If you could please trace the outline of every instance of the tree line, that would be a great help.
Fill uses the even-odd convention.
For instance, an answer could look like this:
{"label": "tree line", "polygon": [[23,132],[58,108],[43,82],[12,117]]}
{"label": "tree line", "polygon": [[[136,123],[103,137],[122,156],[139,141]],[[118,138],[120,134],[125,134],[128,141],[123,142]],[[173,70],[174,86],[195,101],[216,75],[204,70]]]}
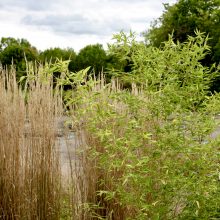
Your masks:
{"label": "tree line", "polygon": [[[189,36],[195,36],[195,31],[198,30],[204,33],[208,38],[209,52],[201,61],[202,65],[209,67],[215,65],[215,70],[218,66],[220,58],[220,0],[179,0],[174,4],[164,4],[164,10],[162,15],[152,23],[151,27],[145,32],[143,34],[146,46],[152,45],[156,47],[163,47],[165,41],[167,41],[170,34],[175,42],[185,42]],[[15,63],[19,76],[25,75],[25,67],[26,61],[50,62],[54,63],[56,59],[69,60],[69,70],[74,72],[87,67],[90,66],[95,73],[106,72],[115,67],[123,72],[129,72],[132,68],[133,64],[129,62],[129,53],[128,55],[128,59],[122,60],[116,55],[104,50],[102,44],[88,45],[83,48],[77,53],[71,48],[64,49],[58,48],[51,48],[44,51],[40,52],[25,39],[17,39],[8,37],[10,38],[2,38],[0,45],[0,61],[4,67]],[[210,88],[211,91],[220,91],[220,76],[217,75]]]}
{"label": "tree line", "polygon": [[80,50],[77,55],[73,48],[69,48],[63,49],[57,47],[44,50],[45,51],[39,51],[33,46],[25,39],[17,39],[9,37],[8,38],[2,37],[0,44],[0,59],[1,63],[4,67],[9,66],[12,64],[15,66],[17,71],[20,76],[24,75],[26,70],[26,62],[33,61],[44,63],[46,62],[51,63],[56,63],[57,59],[65,61],[65,60],[69,60],[69,70],[75,72],[87,67],[91,65],[91,69],[94,69],[94,72],[101,72],[107,65],[111,61],[111,57],[107,56],[106,52],[101,44],[88,45]]}

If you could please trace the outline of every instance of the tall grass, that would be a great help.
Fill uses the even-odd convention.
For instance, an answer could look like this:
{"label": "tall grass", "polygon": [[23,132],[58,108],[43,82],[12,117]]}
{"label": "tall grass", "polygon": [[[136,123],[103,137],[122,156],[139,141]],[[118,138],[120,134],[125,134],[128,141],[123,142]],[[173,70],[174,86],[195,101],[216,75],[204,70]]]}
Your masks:
{"label": "tall grass", "polygon": [[55,146],[55,140],[56,130],[55,120],[61,113],[62,109],[60,103],[60,95],[54,93],[51,79],[47,78],[47,83],[43,83],[41,79],[38,77],[28,83],[28,89],[26,95],[21,89],[16,81],[16,74],[14,70],[6,71],[1,68],[0,81],[0,173],[0,219],[59,219],[60,213],[60,194],[61,189],[60,182],[60,171],[59,156]]}

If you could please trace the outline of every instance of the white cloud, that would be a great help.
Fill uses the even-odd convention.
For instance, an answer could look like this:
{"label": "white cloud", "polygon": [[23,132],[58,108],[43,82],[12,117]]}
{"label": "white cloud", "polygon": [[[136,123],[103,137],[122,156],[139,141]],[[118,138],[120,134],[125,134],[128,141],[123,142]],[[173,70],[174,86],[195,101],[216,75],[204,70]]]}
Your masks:
{"label": "white cloud", "polygon": [[30,41],[33,45],[42,50],[51,47],[72,47],[77,51],[88,44],[99,43],[105,44],[110,39],[113,34],[122,30],[127,31],[131,29],[138,33],[145,31],[153,20],[161,15],[163,10],[162,2],[167,3],[175,3],[175,0],[96,0],[37,0],[0,0],[0,29],[1,27],[0,37],[6,37],[25,38]]}
{"label": "white cloud", "polygon": [[28,15],[23,18],[22,21],[23,24],[31,26],[37,26],[46,29],[48,28],[55,33],[59,34],[72,35],[70,34],[85,35],[93,35],[106,36],[119,31],[123,28],[126,31],[130,30],[130,27],[128,23],[123,21],[123,20],[117,18],[107,19],[101,18],[103,19],[97,19],[94,17],[87,17],[81,14],[73,14],[71,15],[48,15],[44,17],[34,16]]}

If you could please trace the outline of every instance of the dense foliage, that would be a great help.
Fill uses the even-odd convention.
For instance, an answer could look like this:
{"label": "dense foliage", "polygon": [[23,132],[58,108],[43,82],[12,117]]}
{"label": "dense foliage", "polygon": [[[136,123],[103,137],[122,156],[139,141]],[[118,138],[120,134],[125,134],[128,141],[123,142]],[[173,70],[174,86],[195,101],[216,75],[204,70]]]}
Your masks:
{"label": "dense foliage", "polygon": [[20,76],[25,75],[26,69],[26,61],[34,61],[38,59],[38,52],[36,48],[32,46],[31,45],[27,40],[23,39],[6,38],[2,38],[1,40],[0,47],[0,60],[2,65],[5,66],[9,66],[13,63],[16,67],[17,72],[18,76]]}
{"label": "dense foliage", "polygon": [[168,35],[172,33],[173,35],[174,41],[178,41],[183,42],[187,40],[188,36],[195,36],[194,32],[197,29],[210,37],[209,43],[212,52],[211,57],[212,61],[219,62],[220,58],[220,44],[219,37],[220,13],[220,2],[217,0],[209,0],[205,1],[201,0],[178,0],[176,4],[171,5],[167,4],[163,4],[165,9],[161,17],[155,21],[150,30],[146,34],[146,40],[150,42],[153,45],[159,47],[164,41],[168,40]]}
{"label": "dense foliage", "polygon": [[89,66],[93,69],[96,74],[97,72],[97,74],[102,72],[106,65],[106,53],[102,46],[103,45],[97,44],[95,45],[89,45],[85,47],[80,50],[76,59],[76,66],[75,70],[79,71],[80,70],[85,68]]}
{"label": "dense foliage", "polygon": [[1,39],[0,50],[0,62],[4,67],[8,67],[13,63],[16,67],[18,74],[19,72],[19,77],[26,74],[26,62],[33,61],[33,62],[37,61],[43,63],[56,63],[58,60],[69,61],[69,65],[68,67],[69,71],[75,72],[90,66],[90,71],[98,74],[105,71],[111,66],[117,65],[116,60],[112,55],[110,56],[107,55],[101,44],[88,45],[83,48],[77,54],[72,48],[62,49],[57,47],[44,50],[45,51],[40,52],[34,47],[25,39],[5,38],[4,37]]}
{"label": "dense foliage", "polygon": [[214,126],[213,116],[219,112],[219,95],[207,97],[209,84],[212,77],[209,68],[203,66],[200,62],[204,57],[208,49],[207,40],[198,32],[196,37],[190,37],[184,44],[176,43],[170,38],[162,49],[147,46],[125,35],[116,35],[116,42],[110,48],[115,54],[115,47],[120,53],[121,59],[127,59],[127,50],[132,61],[132,74],[124,74],[121,78],[121,82],[131,83],[131,90],[125,90],[114,80],[108,85],[93,80],[85,81],[86,70],[74,75],[68,75],[64,83],[66,84],[74,82],[78,89],[66,96],[69,106],[73,105],[71,114],[74,119],[74,123],[83,129],[86,146],[84,152],[86,160],[83,169],[86,176],[85,187],[88,191],[83,201],[88,210],[88,216],[103,219],[218,219],[220,215],[219,206],[220,202],[219,173],[219,139],[209,139]]}
{"label": "dense foliage", "polygon": [[49,62],[54,63],[58,60],[64,60],[62,61],[69,60],[70,60],[70,66],[73,62],[75,64],[76,55],[75,51],[71,48],[63,49],[56,47],[57,48],[52,48],[44,50],[44,51],[39,54],[39,57],[42,62]]}

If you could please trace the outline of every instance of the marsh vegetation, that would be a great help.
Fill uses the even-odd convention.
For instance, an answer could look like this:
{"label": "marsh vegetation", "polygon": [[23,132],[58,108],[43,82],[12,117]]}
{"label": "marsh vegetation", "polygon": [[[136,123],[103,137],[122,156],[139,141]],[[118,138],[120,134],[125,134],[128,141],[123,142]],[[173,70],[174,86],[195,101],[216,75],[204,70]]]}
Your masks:
{"label": "marsh vegetation", "polygon": [[[98,78],[88,73],[89,68],[76,72],[68,72],[68,62],[59,61],[52,65],[39,66],[35,69],[30,64],[26,77],[17,82],[13,68],[8,72],[1,68],[0,91],[0,215],[2,219],[72,219],[76,220],[103,219],[121,220],[126,219],[220,219],[219,150],[219,137],[212,139],[210,135],[217,125],[214,116],[220,112],[220,95],[209,93],[209,86],[218,71],[214,72],[200,62],[208,51],[207,39],[198,31],[196,37],[189,37],[185,43],[176,43],[170,38],[163,48],[155,48],[136,41],[133,35],[128,36],[123,33],[115,36],[115,42],[110,46],[110,50],[121,62],[130,61],[131,69],[130,73],[112,72],[112,79],[107,84],[103,73]],[[71,125],[72,133],[75,137],[74,141],[69,138],[70,130],[66,129],[61,135],[69,152],[68,171],[63,176],[60,151],[57,146],[60,142],[55,121],[62,116],[67,116],[67,124]],[[55,84],[53,74],[55,70],[61,73]]]}

